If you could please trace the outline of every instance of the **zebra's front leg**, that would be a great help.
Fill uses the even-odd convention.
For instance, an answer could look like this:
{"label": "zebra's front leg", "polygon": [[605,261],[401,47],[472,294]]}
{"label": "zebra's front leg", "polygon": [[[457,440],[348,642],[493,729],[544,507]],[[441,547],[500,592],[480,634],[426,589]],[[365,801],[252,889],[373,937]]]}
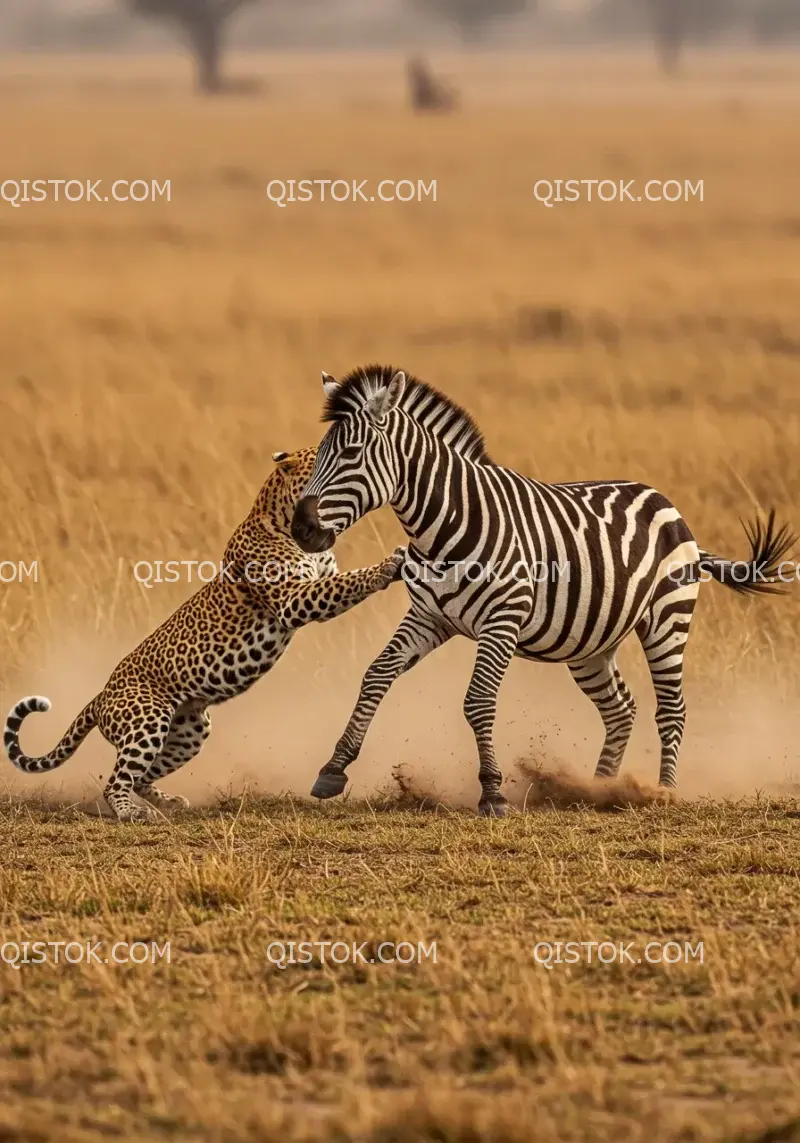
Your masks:
{"label": "zebra's front leg", "polygon": [[357,758],[369,727],[380,703],[396,679],[449,639],[452,633],[425,615],[410,611],[406,615],[389,643],[368,669],[362,681],[358,700],[344,732],[336,745],[332,758],[321,770],[311,790],[311,796],[321,799],[335,797],[344,791],[347,780],[345,772],[347,766]]}
{"label": "zebra's front leg", "polygon": [[494,622],[479,633],[476,661],[464,703],[464,714],[476,738],[479,760],[479,779],[482,791],[477,812],[482,816],[505,816],[508,812],[508,802],[500,792],[502,774],[495,761],[493,734],[499,688],[518,645],[519,621],[511,618],[503,622]]}

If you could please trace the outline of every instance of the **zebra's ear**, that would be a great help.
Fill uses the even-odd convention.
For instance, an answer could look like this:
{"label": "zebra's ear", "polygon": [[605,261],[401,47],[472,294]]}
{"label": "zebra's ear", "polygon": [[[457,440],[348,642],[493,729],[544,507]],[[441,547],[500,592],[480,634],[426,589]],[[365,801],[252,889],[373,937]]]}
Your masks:
{"label": "zebra's ear", "polygon": [[326,399],[332,398],[339,389],[339,382],[332,376],[323,371],[322,370],[321,376],[323,389]]}
{"label": "zebra's ear", "polygon": [[366,410],[369,416],[376,422],[382,421],[398,404],[403,394],[406,382],[406,374],[402,371],[398,371],[394,375],[388,385],[381,388],[366,404]]}

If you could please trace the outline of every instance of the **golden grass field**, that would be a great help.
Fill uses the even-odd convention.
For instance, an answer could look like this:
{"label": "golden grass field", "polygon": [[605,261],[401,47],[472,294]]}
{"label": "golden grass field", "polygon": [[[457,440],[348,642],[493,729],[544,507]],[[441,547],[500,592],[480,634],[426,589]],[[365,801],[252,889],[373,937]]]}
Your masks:
{"label": "golden grass field", "polygon": [[[0,561],[38,563],[38,576],[0,584],[0,699],[48,693],[54,711],[25,724],[25,749],[48,750],[121,656],[193,589],[187,581],[144,588],[132,573],[136,561],[217,559],[271,466],[269,454],[319,439],[320,369],[337,374],[370,360],[390,361],[438,385],[474,412],[497,460],[548,481],[621,476],[652,482],[677,503],[703,547],[736,557],[747,551],[738,518],[769,507],[800,528],[800,158],[797,151],[800,63],[790,55],[693,57],[682,81],[660,82],[648,57],[445,57],[433,63],[462,89],[463,111],[447,118],[414,118],[403,108],[401,56],[231,57],[230,72],[264,77],[259,97],[195,100],[184,60],[0,58],[0,178],[171,179],[171,202],[0,205],[0,497],[4,508]],[[621,657],[640,710],[621,785],[600,796],[587,784],[601,740],[598,719],[559,670],[514,663],[499,706],[498,754],[526,811],[501,822],[478,821],[475,753],[460,712],[472,648],[450,645],[394,687],[352,772],[352,800],[313,806],[304,797],[347,718],[363,671],[404,611],[400,585],[326,627],[301,632],[278,668],[246,697],[219,709],[204,756],[170,783],[199,807],[169,824],[115,826],[90,815],[113,761],[98,735],[47,782],[6,769],[0,828],[0,935],[6,941],[171,941],[170,965],[0,967],[0,1141],[156,1140],[476,1143],[480,1140],[788,1140],[800,1138],[799,596],[748,601],[712,585],[703,589],[687,661],[688,727],[679,769],[682,804],[653,805],[647,786],[658,773],[652,700],[637,649]],[[537,205],[530,192],[538,178],[703,179],[704,202]],[[270,178],[437,179],[436,202],[271,205],[264,194]],[[266,945],[283,940],[437,941],[437,964],[270,966]],[[704,941],[704,963],[536,966],[533,944],[554,940]],[[401,539],[392,516],[376,514],[340,543],[342,567],[374,561]]]}

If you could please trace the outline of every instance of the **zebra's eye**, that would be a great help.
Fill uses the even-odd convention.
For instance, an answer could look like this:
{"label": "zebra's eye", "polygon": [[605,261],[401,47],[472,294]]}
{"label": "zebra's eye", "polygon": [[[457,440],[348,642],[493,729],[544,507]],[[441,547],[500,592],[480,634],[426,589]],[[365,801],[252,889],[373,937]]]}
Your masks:
{"label": "zebra's eye", "polygon": [[361,454],[361,448],[358,446],[348,446],[342,450],[341,456],[341,460],[345,462],[350,462],[358,459]]}

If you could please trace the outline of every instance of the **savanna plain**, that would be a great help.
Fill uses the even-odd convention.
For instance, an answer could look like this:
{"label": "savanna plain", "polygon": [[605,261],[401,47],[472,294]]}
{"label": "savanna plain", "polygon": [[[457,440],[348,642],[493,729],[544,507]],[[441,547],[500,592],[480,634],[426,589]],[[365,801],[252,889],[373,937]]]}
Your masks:
{"label": "savanna plain", "polygon": [[[625,476],[655,484],[678,505],[704,548],[735,557],[747,554],[739,519],[769,509],[800,529],[800,158],[797,147],[800,69],[792,56],[694,56],[679,80],[659,81],[647,57],[444,56],[433,62],[463,93],[458,114],[415,118],[403,107],[402,58],[387,56],[232,56],[230,70],[264,79],[257,95],[194,99],[182,59],[0,59],[0,178],[170,179],[170,202],[0,205],[0,557],[0,689],[5,709],[25,693],[49,694],[54,710],[25,722],[24,749],[48,750],[120,657],[198,585],[197,577],[145,585],[155,560],[217,560],[271,467],[270,454],[319,439],[320,369],[339,374],[370,360],[389,361],[441,387],[474,413],[497,460],[546,481]],[[204,754],[168,784],[194,802],[185,815],[147,825],[112,824],[98,806],[113,758],[97,734],[47,781],[4,772],[0,819],[0,932],[6,950],[25,941],[170,944],[152,964],[0,964],[0,1141],[181,1140],[255,1143],[324,1139],[370,1143],[653,1139],[657,1140],[800,1140],[800,745],[800,587],[780,598],[742,599],[714,585],[703,587],[687,661],[688,722],[674,803],[654,799],[658,762],[652,698],[639,650],[626,648],[620,663],[640,709],[621,780],[600,789],[589,781],[602,737],[598,718],[559,668],[514,664],[501,695],[496,746],[519,812],[503,821],[478,820],[475,752],[460,711],[473,648],[449,645],[396,684],[377,717],[344,802],[312,804],[306,794],[347,718],[362,674],[405,610],[400,584],[331,624],[300,632],[279,666],[247,696],[217,710]],[[270,204],[266,183],[294,178],[437,181],[436,201]],[[703,201],[537,204],[537,179],[703,180]],[[402,539],[392,515],[377,513],[339,543],[341,567],[372,563]],[[358,963],[271,964],[267,947],[291,941],[341,941],[366,947]],[[609,941],[632,952],[610,963],[537,964],[535,944]],[[413,963],[376,963],[380,942],[419,942],[428,951]],[[646,959],[648,941],[696,950],[669,965]]]}

